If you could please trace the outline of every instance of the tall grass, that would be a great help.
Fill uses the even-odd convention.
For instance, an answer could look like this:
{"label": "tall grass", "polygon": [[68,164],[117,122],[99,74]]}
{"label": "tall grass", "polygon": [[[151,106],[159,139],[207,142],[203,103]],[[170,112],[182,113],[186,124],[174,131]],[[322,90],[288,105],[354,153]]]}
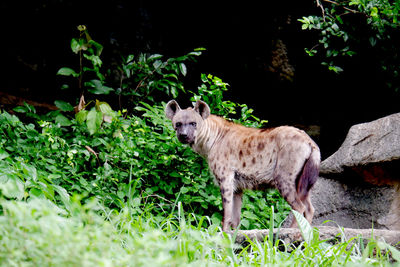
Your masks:
{"label": "tall grass", "polygon": [[[177,203],[178,214],[156,219],[150,211],[133,216],[128,205],[120,213],[112,212],[107,213],[99,204],[94,202],[80,206],[78,199],[73,202],[71,215],[45,199],[36,198],[28,202],[2,200],[3,213],[0,217],[0,265],[5,266],[346,266],[389,266],[400,259],[398,250],[388,244],[371,239],[365,247],[354,240],[343,240],[335,245],[320,240],[317,229],[313,229],[303,217],[295,213],[305,240],[296,246],[285,244],[268,236],[263,242],[248,240],[246,245],[236,245],[231,236],[221,232],[219,226],[214,224],[205,216],[198,221],[194,215],[185,213],[181,203]],[[98,215],[101,209],[104,216]]]}

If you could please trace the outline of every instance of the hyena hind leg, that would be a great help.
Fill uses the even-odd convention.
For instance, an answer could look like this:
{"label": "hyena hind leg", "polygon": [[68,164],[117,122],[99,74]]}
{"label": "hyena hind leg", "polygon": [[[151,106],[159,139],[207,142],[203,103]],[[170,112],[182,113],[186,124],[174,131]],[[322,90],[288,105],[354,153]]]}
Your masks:
{"label": "hyena hind leg", "polygon": [[[292,209],[297,211],[298,212],[303,215],[310,224],[312,223],[313,216],[315,211],[310,199],[310,195],[308,195],[301,201],[299,197],[297,201],[302,202],[303,206],[299,209],[298,208],[294,208],[294,206],[289,203],[291,205]],[[297,226],[297,221],[294,216],[290,227],[292,228],[296,228]],[[302,205],[298,205],[296,206],[300,206]]]}
{"label": "hyena hind leg", "polygon": [[[306,212],[307,206],[303,202],[299,194],[297,193],[296,188],[294,182],[293,183],[289,183],[283,179],[279,179],[279,176],[277,180],[276,178],[276,186],[281,195],[291,207],[294,211],[295,210],[304,216]],[[297,222],[295,218],[293,216],[293,219],[291,223],[290,228],[294,228],[297,227]],[[291,180],[294,181],[294,179]]]}
{"label": "hyena hind leg", "polygon": [[[292,209],[296,211],[302,215],[305,216],[307,208],[306,205],[304,205],[300,198],[297,196],[296,196],[294,201],[288,201],[287,199],[288,204],[290,205]],[[297,221],[293,215],[293,219],[291,223],[290,228],[296,228],[297,226]]]}
{"label": "hyena hind leg", "polygon": [[308,194],[306,198],[304,199],[303,203],[304,203],[306,207],[305,212],[305,217],[310,224],[312,223],[312,221],[315,209],[314,208],[312,204],[310,199],[310,195]]}

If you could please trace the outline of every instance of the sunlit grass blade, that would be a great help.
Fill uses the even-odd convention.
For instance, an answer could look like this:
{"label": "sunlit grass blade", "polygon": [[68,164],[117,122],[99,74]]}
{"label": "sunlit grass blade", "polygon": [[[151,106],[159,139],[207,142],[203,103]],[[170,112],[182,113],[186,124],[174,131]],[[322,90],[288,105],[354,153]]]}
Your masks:
{"label": "sunlit grass blade", "polygon": [[292,210],[292,211],[297,222],[302,235],[305,242],[309,244],[311,244],[313,240],[313,230],[310,224],[309,223],[301,214],[294,210]]}

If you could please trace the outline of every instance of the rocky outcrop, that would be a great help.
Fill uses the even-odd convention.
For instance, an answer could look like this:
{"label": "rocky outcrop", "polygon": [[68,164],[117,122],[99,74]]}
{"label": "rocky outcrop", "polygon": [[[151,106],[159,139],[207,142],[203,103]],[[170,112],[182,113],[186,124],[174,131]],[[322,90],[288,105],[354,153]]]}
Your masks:
{"label": "rocky outcrop", "polygon": [[320,177],[318,181],[312,190],[312,201],[315,211],[313,225],[321,225],[340,226],[358,229],[370,228],[381,229],[388,229],[392,228],[387,222],[382,220],[387,214],[393,200],[393,196],[395,191],[393,187],[389,186],[377,186],[361,181],[358,183],[349,183],[347,184],[342,181],[333,180]]}
{"label": "rocky outcrop", "polygon": [[351,127],[345,140],[341,146],[336,152],[321,163],[320,176],[322,176],[313,189],[312,201],[316,210],[313,224],[320,224],[327,220],[332,220],[343,227],[360,228],[400,229],[400,194],[399,190],[400,174],[400,112],[371,122],[355,125]]}
{"label": "rocky outcrop", "polygon": [[[345,140],[339,149],[332,155],[321,163],[320,172],[322,176],[333,174],[340,174],[349,169],[353,170],[363,176],[363,178],[370,182],[369,179],[375,181],[379,184],[383,184],[393,180],[400,180],[399,176],[393,177],[392,173],[384,173],[386,168],[388,172],[395,171],[394,175],[399,175],[400,166],[400,112],[374,121],[355,125],[351,127]],[[381,162],[384,166],[378,166]],[[379,182],[382,178],[384,181]],[[387,164],[392,162],[395,164]]]}

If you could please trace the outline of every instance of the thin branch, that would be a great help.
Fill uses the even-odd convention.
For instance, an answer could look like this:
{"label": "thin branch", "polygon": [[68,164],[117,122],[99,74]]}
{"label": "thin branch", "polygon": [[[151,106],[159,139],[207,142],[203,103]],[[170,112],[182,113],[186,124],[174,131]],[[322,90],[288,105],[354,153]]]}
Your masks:
{"label": "thin branch", "polygon": [[99,167],[100,165],[100,161],[98,157],[98,153],[97,153],[90,147],[86,145],[84,146],[86,149],[87,150],[91,153],[94,154],[97,160]]}
{"label": "thin branch", "polygon": [[[330,0],[322,0],[322,1],[330,3],[336,5],[340,6],[344,9],[350,12],[355,14],[356,13],[361,13],[361,12],[348,8],[344,6],[337,2]],[[319,0],[317,0],[317,7],[318,5]]]}
{"label": "thin branch", "polygon": [[[135,92],[141,87],[144,82],[158,70],[162,68],[161,67],[164,63],[161,64],[156,68],[149,74],[143,79],[142,79],[136,87],[134,91]],[[165,67],[168,65],[168,59],[166,62],[166,65],[162,66]]]}
{"label": "thin branch", "polygon": [[325,23],[325,13],[324,8],[320,1],[318,0],[316,0],[317,6],[318,7],[322,8],[321,9],[323,20]]}

